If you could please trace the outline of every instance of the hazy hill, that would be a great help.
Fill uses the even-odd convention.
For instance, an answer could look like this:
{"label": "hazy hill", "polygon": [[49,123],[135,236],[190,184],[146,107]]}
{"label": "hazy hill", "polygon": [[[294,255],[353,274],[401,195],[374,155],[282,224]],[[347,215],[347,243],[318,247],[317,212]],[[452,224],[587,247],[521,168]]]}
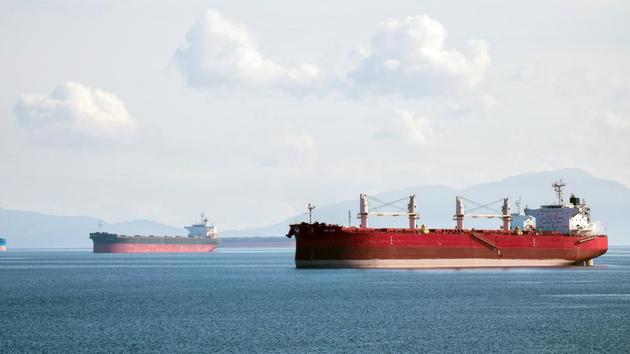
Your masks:
{"label": "hazy hill", "polygon": [[172,235],[176,234],[185,235],[186,229],[169,226],[146,220],[137,220],[120,223],[109,223],[102,220],[99,228],[99,218],[84,216],[62,216],[50,215],[34,212],[4,209],[0,209],[0,236],[7,239],[9,248],[58,248],[91,247],[92,243],[89,238],[89,233],[101,230],[110,232],[132,234]]}
{"label": "hazy hill", "polygon": [[[626,231],[627,223],[623,208],[630,197],[630,189],[617,182],[596,178],[579,169],[564,169],[557,171],[523,174],[492,182],[480,184],[459,190],[444,186],[419,186],[373,194],[377,198],[386,201],[393,201],[413,194],[417,195],[418,207],[421,218],[418,222],[434,227],[454,227],[453,217],[456,196],[460,195],[483,204],[508,196],[513,201],[522,196],[522,206],[536,207],[554,200],[554,194],[551,183],[562,177],[567,184],[566,198],[573,192],[587,201],[591,207],[593,219],[602,221],[610,238],[610,243],[617,245],[630,245],[630,234]],[[99,218],[85,216],[54,216],[34,212],[0,209],[0,236],[8,239],[9,247],[24,248],[79,247],[90,247],[89,233],[99,229]],[[120,223],[112,223],[102,222],[101,230],[123,234],[185,235],[187,230],[146,220],[138,220]],[[357,190],[357,199],[326,205],[320,205],[314,211],[314,220],[330,223],[348,224],[348,210],[352,211],[352,225],[357,225],[358,198],[359,192],[372,192]],[[228,230],[221,233],[221,237],[256,236],[282,236],[287,233],[289,223],[306,221],[308,216],[304,213],[268,226],[244,230]],[[404,226],[407,222],[404,217],[371,217],[369,221],[370,226]],[[466,220],[467,226],[482,227],[498,227],[499,220],[485,221]],[[473,205],[466,205],[467,209],[471,209]],[[404,200],[400,205],[405,206]]]}

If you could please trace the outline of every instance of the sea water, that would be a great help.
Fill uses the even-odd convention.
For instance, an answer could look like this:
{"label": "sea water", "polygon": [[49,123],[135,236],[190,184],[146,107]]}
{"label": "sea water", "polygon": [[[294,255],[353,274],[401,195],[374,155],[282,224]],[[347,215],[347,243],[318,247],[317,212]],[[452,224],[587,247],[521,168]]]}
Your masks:
{"label": "sea water", "polygon": [[62,352],[242,352],[246,353],[415,352],[630,352],[630,248],[617,247],[598,259],[594,268],[422,270],[303,270],[294,268],[292,250],[221,249],[211,254],[94,254],[89,251],[10,251],[0,254],[0,353]]}

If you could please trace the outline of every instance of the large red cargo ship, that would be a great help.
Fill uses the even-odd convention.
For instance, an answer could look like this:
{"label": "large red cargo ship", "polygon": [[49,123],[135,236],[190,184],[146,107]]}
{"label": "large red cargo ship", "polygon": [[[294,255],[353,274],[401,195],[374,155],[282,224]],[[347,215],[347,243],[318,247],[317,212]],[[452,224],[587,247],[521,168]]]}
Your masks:
{"label": "large red cargo ship", "polygon": [[[425,226],[416,227],[417,213],[415,203],[415,196],[411,196],[406,214],[409,218],[409,228],[367,228],[368,209],[367,196],[362,193],[360,209],[361,227],[348,227],[318,223],[304,223],[291,225],[287,237],[296,237],[295,265],[300,268],[439,268],[486,267],[524,267],[586,265],[593,265],[593,259],[605,253],[608,248],[608,239],[606,235],[597,234],[595,225],[590,222],[590,208],[573,194],[566,205],[562,197],[562,182],[556,182],[554,186],[558,195],[558,203],[544,206],[538,209],[525,209],[525,213],[510,214],[509,199],[505,198],[501,214],[465,214],[463,202],[465,198],[457,197],[455,219],[457,223],[456,229],[431,229]],[[495,217],[503,219],[501,230],[485,230],[465,229],[463,223],[464,217]],[[387,213],[373,213],[382,215]]]}
{"label": "large red cargo ship", "polygon": [[93,253],[189,253],[212,252],[219,244],[218,232],[214,226],[208,224],[208,220],[202,215],[201,222],[185,228],[189,231],[189,236],[135,236],[121,235],[104,232],[97,232],[89,234],[93,242]]}

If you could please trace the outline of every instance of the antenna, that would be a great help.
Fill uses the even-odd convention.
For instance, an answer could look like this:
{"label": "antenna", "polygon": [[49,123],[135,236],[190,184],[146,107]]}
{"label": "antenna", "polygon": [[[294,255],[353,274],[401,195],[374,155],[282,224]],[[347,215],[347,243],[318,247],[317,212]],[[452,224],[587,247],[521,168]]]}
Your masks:
{"label": "antenna", "polygon": [[307,209],[308,207],[309,213],[309,224],[313,223],[312,222],[312,210],[316,208],[316,206],[309,203]]}
{"label": "antenna", "polygon": [[519,196],[517,200],[515,201],[515,205],[517,209],[517,214],[519,214],[520,216],[521,212],[522,198]]}
{"label": "antenna", "polygon": [[564,204],[563,193],[563,189],[566,185],[566,184],[563,179],[560,179],[552,184],[552,188],[553,187],[556,194],[557,202],[558,205],[562,205]]}
{"label": "antenna", "polygon": [[350,227],[352,226],[351,219],[351,210],[348,210],[348,226]]}

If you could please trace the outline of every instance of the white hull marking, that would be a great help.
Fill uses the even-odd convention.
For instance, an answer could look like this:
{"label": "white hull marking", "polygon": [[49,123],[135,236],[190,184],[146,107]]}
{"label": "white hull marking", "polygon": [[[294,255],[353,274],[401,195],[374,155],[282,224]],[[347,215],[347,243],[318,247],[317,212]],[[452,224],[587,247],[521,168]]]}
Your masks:
{"label": "white hull marking", "polygon": [[296,266],[299,268],[404,268],[452,268],[497,267],[553,267],[574,265],[576,261],[561,259],[488,259],[475,258],[471,259],[383,259],[361,260],[296,260]]}

